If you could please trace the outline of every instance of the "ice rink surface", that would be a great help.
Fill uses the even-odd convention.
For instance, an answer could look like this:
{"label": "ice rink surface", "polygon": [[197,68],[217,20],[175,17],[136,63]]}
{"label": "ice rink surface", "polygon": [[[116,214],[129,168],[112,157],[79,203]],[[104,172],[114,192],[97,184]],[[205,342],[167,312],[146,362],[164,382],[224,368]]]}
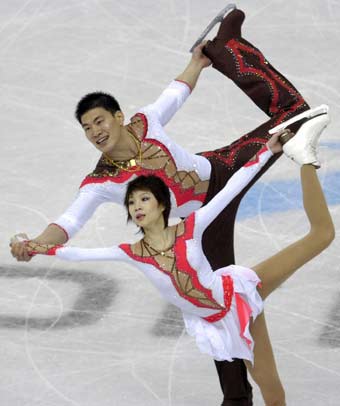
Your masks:
{"label": "ice rink surface", "polygon": [[[226,3],[221,0],[142,0],[138,1],[70,0],[0,0],[1,142],[0,299],[0,405],[6,406],[218,406],[222,398],[213,362],[199,353],[192,339],[184,333],[180,314],[174,308],[167,306],[139,272],[117,263],[93,263],[71,264],[42,257],[20,265],[10,257],[8,242],[11,235],[24,231],[33,237],[58,216],[71,202],[84,175],[91,171],[99,156],[97,151],[88,143],[73,116],[74,107],[81,96],[90,91],[105,90],[115,94],[128,118],[140,107],[154,100],[173,77],[180,73],[190,58],[188,49],[209,21]],[[312,107],[325,102],[331,106],[332,122],[323,135],[320,156],[323,165],[319,172],[337,228],[340,222],[340,95],[339,90],[340,0],[241,0],[237,5],[247,13],[243,35],[262,50],[268,59],[293,82]],[[267,300],[266,311],[271,337],[290,406],[340,406],[340,305],[339,238],[328,250],[298,272],[294,277]],[[300,200],[298,167],[283,157],[246,196],[240,209],[236,232],[237,263],[252,266],[303,234],[307,227]],[[237,87],[212,68],[207,68],[188,102],[167,127],[172,138],[191,151],[212,149],[229,143],[267,119]],[[100,207],[95,216],[71,243],[86,247],[111,245],[137,238],[134,227],[126,227],[124,210],[114,205]],[[263,404],[255,387],[255,405]]]}

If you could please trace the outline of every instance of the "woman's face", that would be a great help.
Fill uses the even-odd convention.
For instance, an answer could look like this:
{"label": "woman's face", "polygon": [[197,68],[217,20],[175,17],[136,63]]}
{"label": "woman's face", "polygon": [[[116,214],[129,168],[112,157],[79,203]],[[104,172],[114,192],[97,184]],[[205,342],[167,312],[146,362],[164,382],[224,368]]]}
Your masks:
{"label": "woman's face", "polygon": [[163,214],[164,208],[162,204],[159,204],[157,200],[152,192],[148,190],[135,190],[129,197],[128,203],[128,207],[129,213],[133,221],[136,225],[140,227],[147,228],[160,222],[164,222]]}

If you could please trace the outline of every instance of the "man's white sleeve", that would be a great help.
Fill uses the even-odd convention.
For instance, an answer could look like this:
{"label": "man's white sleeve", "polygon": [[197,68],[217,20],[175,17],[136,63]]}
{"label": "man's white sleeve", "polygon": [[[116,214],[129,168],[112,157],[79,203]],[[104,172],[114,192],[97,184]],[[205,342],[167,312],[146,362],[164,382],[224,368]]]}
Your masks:
{"label": "man's white sleeve", "polygon": [[145,107],[142,111],[142,113],[144,109],[147,112],[152,112],[157,115],[157,118],[163,127],[174,115],[181,107],[191,93],[191,89],[187,83],[176,80],[173,80],[169,85],[162,93],[154,103],[149,105]]}
{"label": "man's white sleeve", "polygon": [[68,238],[72,238],[84,225],[92,216],[100,204],[110,201],[105,194],[101,194],[96,191],[90,190],[87,188],[79,191],[77,196],[73,203],[69,206],[67,210],[55,221],[53,223],[61,227],[67,234]]}

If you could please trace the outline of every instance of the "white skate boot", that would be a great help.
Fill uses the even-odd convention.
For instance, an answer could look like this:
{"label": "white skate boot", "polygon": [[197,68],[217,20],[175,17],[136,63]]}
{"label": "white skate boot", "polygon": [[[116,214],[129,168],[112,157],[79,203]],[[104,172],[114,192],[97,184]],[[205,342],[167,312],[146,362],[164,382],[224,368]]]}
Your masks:
{"label": "white skate boot", "polygon": [[286,156],[287,156],[300,165],[311,164],[317,168],[321,167],[317,157],[317,144],[322,131],[327,126],[330,120],[328,113],[325,113],[311,118],[301,126],[295,135],[286,142],[283,140],[283,150]]}
{"label": "white skate boot", "polygon": [[190,51],[192,53],[195,47],[199,45],[213,28],[217,24],[223,21],[223,20],[228,13],[237,8],[235,4],[229,4],[223,8],[209,24],[201,34],[191,48]]}

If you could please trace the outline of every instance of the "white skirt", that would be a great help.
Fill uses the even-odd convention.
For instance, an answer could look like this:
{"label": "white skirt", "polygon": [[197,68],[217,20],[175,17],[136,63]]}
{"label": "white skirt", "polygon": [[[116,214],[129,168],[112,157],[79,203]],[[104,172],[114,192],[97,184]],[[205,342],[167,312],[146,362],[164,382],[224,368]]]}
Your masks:
{"label": "white skirt", "polygon": [[219,269],[214,273],[220,276],[225,275],[230,275],[233,281],[234,292],[230,309],[227,313],[224,318],[216,322],[211,323],[196,315],[187,313],[183,313],[184,322],[188,334],[194,337],[201,352],[212,356],[215,360],[222,361],[224,360],[231,361],[235,358],[250,360],[253,364],[253,354],[254,342],[249,330],[250,318],[254,320],[263,310],[263,302],[257,290],[257,286],[261,282],[256,273],[251,269],[236,265],[232,265],[227,267]]}

